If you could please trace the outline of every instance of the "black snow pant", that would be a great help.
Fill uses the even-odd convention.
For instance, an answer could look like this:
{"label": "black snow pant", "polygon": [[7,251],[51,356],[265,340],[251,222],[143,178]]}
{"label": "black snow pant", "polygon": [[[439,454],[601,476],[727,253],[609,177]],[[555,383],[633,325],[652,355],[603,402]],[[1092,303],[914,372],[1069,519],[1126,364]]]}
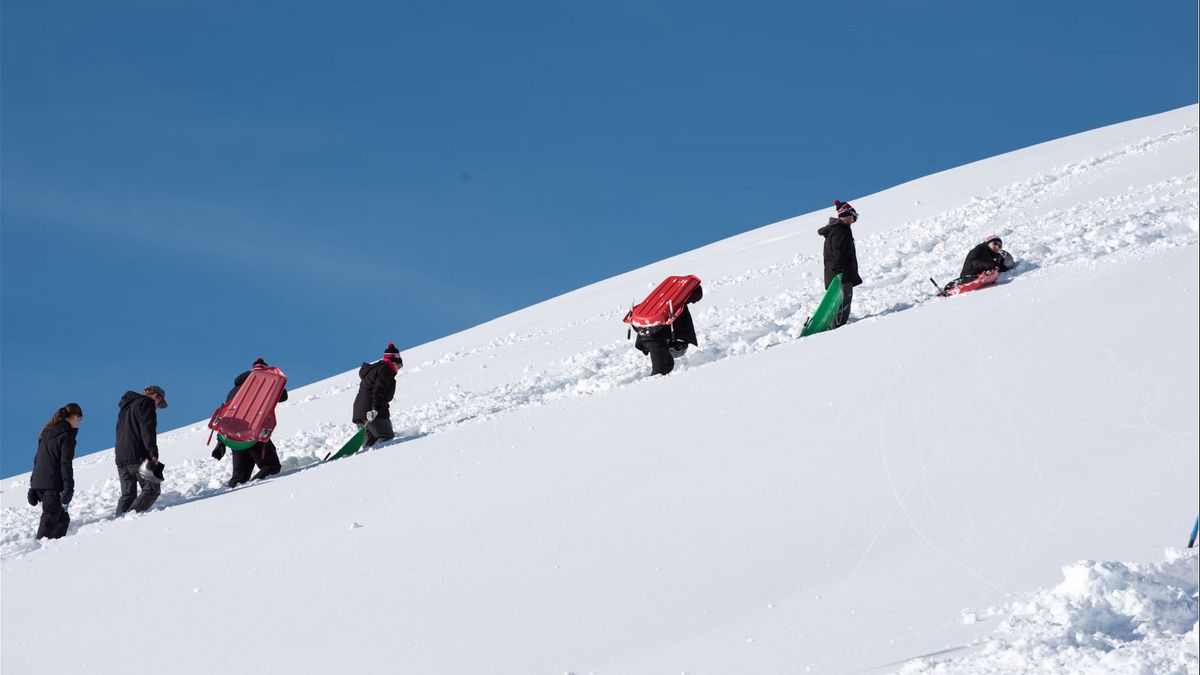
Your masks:
{"label": "black snow pant", "polygon": [[664,375],[668,374],[673,370],[674,364],[674,358],[670,353],[668,344],[656,340],[654,341],[648,341],[645,345],[651,360],[652,370],[652,375]]}
{"label": "black snow pant", "polygon": [[70,516],[61,503],[61,492],[57,490],[39,490],[42,509],[42,514],[36,535],[36,539],[48,538],[55,539],[63,537],[67,532],[70,521]]}
{"label": "black snow pant", "polygon": [[[140,477],[139,470],[141,463],[118,465],[118,475],[121,487],[121,495],[116,506],[116,515],[120,516],[131,509],[137,512],[143,512],[149,509],[160,495],[161,489],[160,485]],[[139,485],[141,489],[141,494],[138,494]]]}
{"label": "black snow pant", "polygon": [[265,442],[260,442],[245,450],[232,450],[232,476],[229,482],[230,487],[249,482],[252,470],[256,467],[260,470],[252,476],[255,481],[281,472],[281,464],[276,447],[270,440]]}
{"label": "black snow pant", "polygon": [[370,422],[366,424],[363,447],[370,447],[379,442],[394,439],[395,435],[392,423],[389,416],[378,416]]}
{"label": "black snow pant", "polygon": [[847,284],[842,285],[843,296],[841,308],[831,324],[829,329],[835,329],[847,323],[850,314],[853,291],[853,287]]}

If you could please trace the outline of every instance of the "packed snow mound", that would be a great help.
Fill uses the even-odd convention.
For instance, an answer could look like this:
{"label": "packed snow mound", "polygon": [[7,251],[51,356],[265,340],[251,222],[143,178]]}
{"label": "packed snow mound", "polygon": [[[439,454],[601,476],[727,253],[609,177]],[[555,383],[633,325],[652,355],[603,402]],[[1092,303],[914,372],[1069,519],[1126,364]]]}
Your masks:
{"label": "packed snow mound", "polygon": [[977,653],[958,659],[921,659],[907,664],[900,672],[904,675],[942,674],[1005,675],[1016,673],[1058,674],[1197,673],[1200,668],[1197,600],[1199,571],[1197,549],[1167,549],[1164,562],[1150,564],[1084,561],[1064,567],[1062,583],[1011,603],[1000,610],[989,609],[987,614],[1007,616],[996,632],[981,642]]}

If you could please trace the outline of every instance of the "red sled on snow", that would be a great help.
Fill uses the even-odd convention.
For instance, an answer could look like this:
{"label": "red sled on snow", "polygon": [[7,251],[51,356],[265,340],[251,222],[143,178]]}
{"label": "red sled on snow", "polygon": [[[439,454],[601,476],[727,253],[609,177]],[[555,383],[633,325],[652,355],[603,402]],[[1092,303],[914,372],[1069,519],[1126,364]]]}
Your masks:
{"label": "red sled on snow", "polygon": [[276,367],[254,366],[232,399],[218,407],[210,420],[208,427],[218,434],[223,443],[234,449],[245,449],[256,443],[268,441],[276,425],[275,407],[287,382],[287,376]]}
{"label": "red sled on snow", "polygon": [[943,288],[930,279],[938,289],[937,296],[944,297],[951,296],[984,288],[996,284],[1000,271],[998,267],[993,269],[983,272],[974,277],[962,277],[949,283]]}
{"label": "red sled on snow", "polygon": [[692,274],[687,276],[669,276],[662,282],[639,304],[634,306],[627,314],[623,320],[634,328],[639,329],[670,325],[678,318],[701,283],[700,279]]}

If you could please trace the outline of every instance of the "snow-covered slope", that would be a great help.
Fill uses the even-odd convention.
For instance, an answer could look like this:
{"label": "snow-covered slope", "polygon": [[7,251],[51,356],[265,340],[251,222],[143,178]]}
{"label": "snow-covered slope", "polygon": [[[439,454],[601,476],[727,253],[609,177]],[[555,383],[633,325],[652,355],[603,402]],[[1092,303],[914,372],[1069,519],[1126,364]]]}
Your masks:
{"label": "snow-covered slope", "polygon": [[[820,295],[820,227],[829,209],[770,225],[602,282],[407,352],[392,414],[403,439],[345,461],[315,463],[352,432],[348,413],[358,380],[353,371],[298,389],[278,411],[285,475],[231,492],[221,487],[230,465],[209,459],[202,422],[159,438],[169,476],[158,508],[145,515],[108,519],[118,491],[110,451],[78,459],[72,534],[56,542],[33,541],[38,511],[23,504],[26,476],[7,480],[3,492],[3,669],[119,672],[135,658],[180,672],[818,672],[944,668],[997,627],[1010,595],[1055,585],[1062,565],[1081,559],[1153,561],[1186,536],[1198,504],[1198,108],[1194,106],[993,158],[863,197],[847,195],[863,216],[856,229],[864,285],[855,290],[854,322],[837,332],[799,340],[800,329]],[[648,365],[624,338],[622,313],[663,275],[692,272],[705,280],[705,298],[694,310],[701,344],[668,378],[647,379]],[[928,277],[952,278],[969,247],[995,231],[1022,264],[996,288],[952,299],[934,299]],[[55,650],[42,645],[48,634],[62,636]]]}

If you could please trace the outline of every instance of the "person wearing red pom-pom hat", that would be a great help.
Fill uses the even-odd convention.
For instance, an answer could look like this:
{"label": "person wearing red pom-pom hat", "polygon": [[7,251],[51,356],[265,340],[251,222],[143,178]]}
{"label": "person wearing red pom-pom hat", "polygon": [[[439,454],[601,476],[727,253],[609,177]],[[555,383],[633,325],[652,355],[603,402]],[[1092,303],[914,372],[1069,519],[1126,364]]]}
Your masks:
{"label": "person wearing red pom-pom hat", "polygon": [[381,359],[372,363],[363,362],[360,368],[360,386],[353,405],[353,422],[361,428],[366,429],[362,448],[367,448],[381,441],[394,439],[395,435],[390,418],[390,405],[395,393],[396,377],[403,364],[399,351],[394,344],[389,343]]}
{"label": "person wearing red pom-pom hat", "polygon": [[860,285],[863,281],[858,272],[858,264],[855,245],[851,227],[858,219],[857,211],[848,203],[835,199],[834,204],[837,211],[837,217],[831,217],[826,225],[818,230],[818,234],[825,238],[823,253],[824,261],[825,284],[826,289],[838,274],[842,274],[843,301],[841,309],[830,325],[831,330],[847,323],[849,317],[854,286]]}

